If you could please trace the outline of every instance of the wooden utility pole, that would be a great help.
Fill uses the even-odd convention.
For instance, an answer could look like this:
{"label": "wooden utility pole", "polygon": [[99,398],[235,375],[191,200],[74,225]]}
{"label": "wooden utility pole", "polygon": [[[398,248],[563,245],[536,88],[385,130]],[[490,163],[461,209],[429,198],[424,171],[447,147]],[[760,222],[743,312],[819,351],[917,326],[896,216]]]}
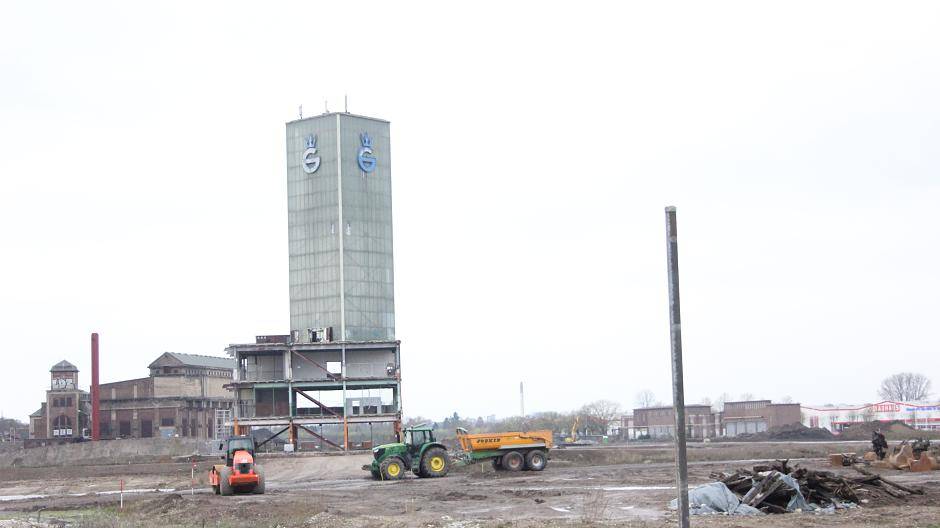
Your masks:
{"label": "wooden utility pole", "polygon": [[679,524],[680,528],[690,528],[689,514],[688,481],[686,443],[686,427],[682,357],[678,256],[676,212],[676,207],[665,207],[666,219],[668,284],[673,395],[673,402],[675,413],[675,433]]}

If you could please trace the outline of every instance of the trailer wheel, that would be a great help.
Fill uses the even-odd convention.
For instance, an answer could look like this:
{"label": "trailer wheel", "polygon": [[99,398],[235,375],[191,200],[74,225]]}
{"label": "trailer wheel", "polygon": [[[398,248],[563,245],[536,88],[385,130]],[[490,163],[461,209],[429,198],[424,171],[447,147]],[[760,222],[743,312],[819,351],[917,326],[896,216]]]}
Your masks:
{"label": "trailer wheel", "polygon": [[522,454],[516,451],[511,451],[503,455],[501,463],[504,469],[515,472],[523,469],[525,465],[525,460]]}
{"label": "trailer wheel", "polygon": [[420,470],[419,475],[423,477],[429,477],[434,478],[446,476],[449,470],[449,464],[447,454],[445,450],[439,447],[435,447],[427,450],[422,458],[420,465]]}
{"label": "trailer wheel", "polygon": [[526,454],[525,461],[526,469],[534,471],[541,471],[547,466],[547,457],[545,453],[539,449],[535,449]]}
{"label": "trailer wheel", "polygon": [[398,480],[404,478],[405,470],[404,462],[398,457],[389,457],[381,463],[380,470],[383,480]]}
{"label": "trailer wheel", "polygon": [[229,496],[233,494],[233,490],[230,482],[230,478],[232,471],[232,469],[228,467],[223,467],[219,473],[219,481],[220,495],[225,496]]}
{"label": "trailer wheel", "polygon": [[255,473],[258,475],[258,482],[252,491],[253,494],[265,494],[265,476],[263,471],[261,467],[256,465],[254,468]]}

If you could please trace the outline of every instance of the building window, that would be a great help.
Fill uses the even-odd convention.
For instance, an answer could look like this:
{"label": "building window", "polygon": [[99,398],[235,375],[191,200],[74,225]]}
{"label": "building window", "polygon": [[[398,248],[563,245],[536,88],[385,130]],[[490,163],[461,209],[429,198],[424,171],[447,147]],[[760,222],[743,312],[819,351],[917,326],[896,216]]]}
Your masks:
{"label": "building window", "polygon": [[119,432],[120,436],[125,438],[131,436],[131,425],[130,421],[119,421]]}
{"label": "building window", "polygon": [[175,422],[174,418],[162,418],[161,421],[161,426],[164,427],[170,427],[175,425],[174,421]]}
{"label": "building window", "polygon": [[70,417],[65,415],[58,415],[53,421],[53,437],[70,437],[73,435],[72,422]]}
{"label": "building window", "polygon": [[140,423],[140,434],[141,438],[148,438],[152,437],[153,433],[152,428],[152,420],[142,420]]}

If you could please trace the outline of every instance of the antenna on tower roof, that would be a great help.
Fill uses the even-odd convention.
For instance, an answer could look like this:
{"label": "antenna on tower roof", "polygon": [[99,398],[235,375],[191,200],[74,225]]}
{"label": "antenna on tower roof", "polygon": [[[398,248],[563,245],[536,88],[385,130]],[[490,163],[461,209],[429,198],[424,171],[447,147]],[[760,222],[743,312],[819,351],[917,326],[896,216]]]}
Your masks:
{"label": "antenna on tower roof", "polygon": [[326,98],[324,101],[324,109],[325,109],[324,113],[329,113],[328,106],[328,102]]}
{"label": "antenna on tower roof", "polygon": [[302,103],[298,108],[299,119],[303,119]]}
{"label": "antenna on tower roof", "polygon": [[348,95],[344,94],[344,112],[348,114]]}

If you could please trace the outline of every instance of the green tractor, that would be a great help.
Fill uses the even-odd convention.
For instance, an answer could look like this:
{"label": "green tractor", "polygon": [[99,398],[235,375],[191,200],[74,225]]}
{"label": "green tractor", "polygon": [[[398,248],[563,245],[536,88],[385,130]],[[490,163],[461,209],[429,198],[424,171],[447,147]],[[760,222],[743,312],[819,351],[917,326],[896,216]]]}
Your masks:
{"label": "green tractor", "polygon": [[371,464],[365,465],[361,469],[370,471],[373,478],[380,480],[396,480],[404,478],[406,471],[410,470],[416,475],[424,478],[445,477],[450,468],[450,460],[444,446],[435,440],[432,429],[423,424],[404,429],[401,435],[401,442],[381,445],[373,449],[374,459]]}

